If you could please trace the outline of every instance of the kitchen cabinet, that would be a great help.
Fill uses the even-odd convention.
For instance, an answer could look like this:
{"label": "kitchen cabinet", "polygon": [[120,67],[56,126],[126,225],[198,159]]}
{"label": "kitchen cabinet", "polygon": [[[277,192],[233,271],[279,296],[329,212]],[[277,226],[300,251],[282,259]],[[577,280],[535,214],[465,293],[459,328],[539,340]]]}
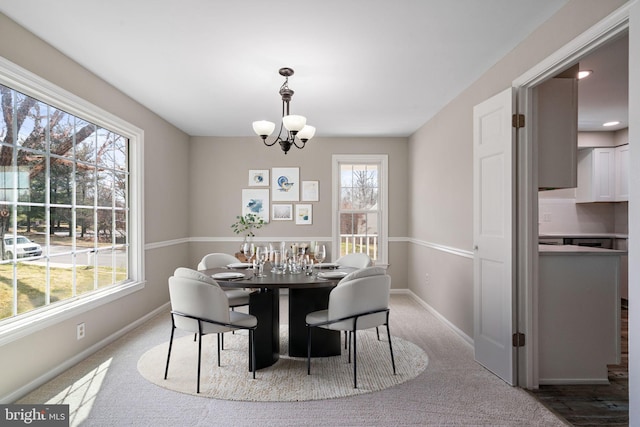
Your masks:
{"label": "kitchen cabinet", "polygon": [[576,203],[628,201],[629,185],[629,144],[616,147],[587,148],[578,150],[578,185],[576,193]]}
{"label": "kitchen cabinet", "polygon": [[592,148],[579,150],[578,155],[578,184],[576,194],[576,203],[595,202],[611,202],[615,201],[615,147],[607,147],[605,148]]}
{"label": "kitchen cabinet", "polygon": [[540,84],[534,91],[535,118],[534,133],[538,154],[538,187],[542,190],[565,188],[575,188],[577,184],[577,136],[578,102],[577,66],[575,70],[569,70],[566,77],[555,77]]}
{"label": "kitchen cabinet", "polygon": [[620,364],[620,296],[619,292],[620,260],[626,252],[606,249],[559,245],[541,245],[539,249],[538,338],[539,384],[608,384],[608,373],[607,364]]}
{"label": "kitchen cabinet", "polygon": [[615,197],[616,201],[629,201],[629,143],[615,148]]}

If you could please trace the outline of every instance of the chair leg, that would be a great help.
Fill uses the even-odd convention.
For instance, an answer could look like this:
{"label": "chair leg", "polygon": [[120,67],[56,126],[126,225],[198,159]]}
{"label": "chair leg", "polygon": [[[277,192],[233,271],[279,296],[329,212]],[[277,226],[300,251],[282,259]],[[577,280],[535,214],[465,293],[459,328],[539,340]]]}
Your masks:
{"label": "chair leg", "polygon": [[350,330],[348,333],[349,340],[348,343],[348,363],[351,363],[351,357],[352,339],[352,333]]}
{"label": "chair leg", "polygon": [[354,327],[353,334],[353,356],[354,376],[354,388],[357,388],[357,335],[356,330]]}
{"label": "chair leg", "polygon": [[221,333],[220,336],[220,340],[221,350],[224,350],[224,333]]}
{"label": "chair leg", "polygon": [[200,382],[201,362],[201,357],[202,339],[202,335],[200,332],[198,335],[198,356],[197,377],[197,392],[199,395],[200,391]]}
{"label": "chair leg", "polygon": [[173,324],[173,317],[172,320],[172,327],[170,340],[168,352],[164,378],[165,380],[167,379],[169,364],[170,356],[172,348],[172,344],[174,335],[175,327]]}
{"label": "chair leg", "polygon": [[393,370],[393,374],[396,375],[396,368],[395,364],[393,351],[392,346],[391,335],[390,333],[388,321],[387,320],[387,325],[386,323],[390,351],[392,364]]}
{"label": "chair leg", "polygon": [[347,331],[344,331],[344,348],[346,351],[347,347],[348,333]]}
{"label": "chair leg", "polygon": [[221,335],[223,334],[219,333],[217,335],[217,363],[219,368],[221,366],[220,361],[221,355],[220,350],[221,352],[221,342],[222,340]]}
{"label": "chair leg", "polygon": [[376,327],[376,332],[377,340],[380,341],[379,329],[377,325]]}
{"label": "chair leg", "polygon": [[310,370],[311,350],[311,327],[307,325],[307,365],[308,375],[310,375]]}

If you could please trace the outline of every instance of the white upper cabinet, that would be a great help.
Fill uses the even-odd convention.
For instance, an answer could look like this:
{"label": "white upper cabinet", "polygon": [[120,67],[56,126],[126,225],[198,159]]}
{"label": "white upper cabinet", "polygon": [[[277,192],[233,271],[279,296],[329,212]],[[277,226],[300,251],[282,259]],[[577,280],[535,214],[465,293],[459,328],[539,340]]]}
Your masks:
{"label": "white upper cabinet", "polygon": [[629,143],[615,148],[615,197],[616,201],[629,201]]}
{"label": "white upper cabinet", "polygon": [[576,202],[580,203],[593,202],[612,202],[616,201],[615,190],[615,183],[616,179],[615,174],[615,147],[609,147],[605,148],[591,148],[578,150],[578,185],[576,193]]}

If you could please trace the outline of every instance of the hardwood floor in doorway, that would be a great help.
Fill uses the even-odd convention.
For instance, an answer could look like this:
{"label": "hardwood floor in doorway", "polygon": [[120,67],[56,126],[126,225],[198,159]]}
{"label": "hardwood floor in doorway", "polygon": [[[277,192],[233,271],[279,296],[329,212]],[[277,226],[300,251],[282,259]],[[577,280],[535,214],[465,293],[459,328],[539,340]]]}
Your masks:
{"label": "hardwood floor in doorway", "polygon": [[610,385],[575,385],[557,386],[543,385],[537,390],[529,390],[529,392],[548,408],[565,419],[570,424],[576,426],[629,426],[628,360],[628,309],[624,304],[621,311],[621,363],[617,365],[608,365]]}

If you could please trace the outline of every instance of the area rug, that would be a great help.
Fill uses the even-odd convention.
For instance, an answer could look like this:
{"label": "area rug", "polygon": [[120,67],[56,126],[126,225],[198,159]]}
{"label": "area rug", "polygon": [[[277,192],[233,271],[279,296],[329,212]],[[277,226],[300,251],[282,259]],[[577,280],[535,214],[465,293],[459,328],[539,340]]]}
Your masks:
{"label": "area rug", "polygon": [[216,335],[204,336],[202,346],[202,364],[200,394],[196,394],[197,358],[197,344],[191,335],[175,339],[167,379],[163,379],[168,347],[168,342],[157,346],[144,353],[137,363],[138,372],[147,380],[161,387],[178,392],[218,399],[242,401],[304,401],[336,398],[374,392],[400,384],[415,378],[427,368],[428,356],[420,347],[408,341],[392,336],[397,375],[393,374],[386,334],[382,333],[379,342],[374,331],[358,331],[358,388],[353,388],[353,364],[348,363],[347,354],[333,357],[312,358],[311,375],[307,375],[306,358],[294,358],[287,356],[287,328],[283,325],[280,332],[280,360],[272,366],[257,371],[255,380],[248,369],[247,335],[240,332],[225,334],[225,344],[221,356],[221,367],[217,366]]}

